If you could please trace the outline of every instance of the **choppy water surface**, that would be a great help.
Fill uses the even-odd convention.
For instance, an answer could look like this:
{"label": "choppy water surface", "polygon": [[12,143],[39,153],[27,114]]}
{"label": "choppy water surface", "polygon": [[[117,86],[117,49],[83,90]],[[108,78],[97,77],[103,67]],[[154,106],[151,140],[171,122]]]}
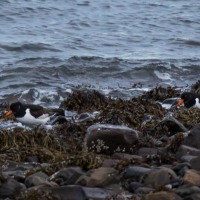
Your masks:
{"label": "choppy water surface", "polygon": [[61,0],[48,1],[42,0],[1,0],[0,5],[1,9],[0,20],[0,100],[23,99],[29,102],[40,103],[49,106],[59,105],[60,101],[68,95],[72,88],[95,88],[113,96],[128,98],[157,85],[173,85],[185,88],[199,79],[200,25],[200,2],[196,0],[186,1],[144,1],[126,0],[122,1],[72,0],[65,1]]}

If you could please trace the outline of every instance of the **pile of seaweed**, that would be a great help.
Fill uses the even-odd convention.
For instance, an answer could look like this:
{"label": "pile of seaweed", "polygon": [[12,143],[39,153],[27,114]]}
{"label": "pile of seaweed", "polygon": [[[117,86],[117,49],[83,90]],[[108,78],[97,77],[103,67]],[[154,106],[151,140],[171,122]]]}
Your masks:
{"label": "pile of seaweed", "polygon": [[[84,140],[87,128],[92,125],[98,123],[103,124],[124,125],[137,130],[141,133],[142,138],[138,146],[147,147],[158,147],[159,145],[156,141],[167,134],[169,130],[165,127],[158,129],[158,125],[163,119],[169,111],[161,106],[161,102],[167,98],[180,97],[181,90],[174,87],[157,87],[145,93],[141,96],[127,100],[108,97],[96,90],[76,90],[70,94],[68,98],[61,103],[60,107],[66,110],[75,111],[78,115],[84,113],[98,113],[88,120],[77,123],[73,118],[62,124],[57,124],[51,129],[46,129],[40,126],[30,129],[23,128],[3,129],[0,130],[0,166],[6,166],[8,162],[13,161],[19,163],[24,162],[28,162],[35,159],[37,164],[34,169],[27,170],[27,174],[32,174],[38,171],[42,171],[50,175],[55,172],[64,167],[73,166],[78,166],[84,169],[94,169],[100,166],[108,156],[86,151],[84,147]],[[181,109],[174,112],[175,118],[183,123],[186,128],[190,129],[200,121],[200,111],[197,109]],[[183,139],[181,135],[177,135],[173,140],[163,142],[160,146],[164,147],[172,153],[176,151]],[[163,154],[162,162],[170,163],[174,163],[174,157],[169,154]],[[191,91],[199,92],[200,84],[200,80],[192,86]],[[122,170],[128,163],[123,164],[118,169]],[[46,162],[49,165],[41,165]]]}
{"label": "pile of seaweed", "polygon": [[[125,125],[143,132],[146,131],[151,132],[155,131],[155,126],[161,121],[168,111],[159,104],[156,100],[163,100],[163,99],[180,95],[180,91],[175,88],[170,87],[166,88],[158,87],[148,92],[141,96],[133,98],[129,100],[117,99],[110,98],[95,90],[76,90],[65,100],[61,103],[60,107],[69,110],[76,111],[77,113],[92,112],[98,111],[99,114],[96,117],[82,123],[76,123],[72,120],[60,125],[56,125],[53,129],[49,130],[41,127],[40,126],[32,129],[21,128],[7,129],[0,129],[0,161],[1,165],[5,164],[7,160],[11,160],[19,162],[27,161],[31,157],[36,156],[39,163],[46,162],[54,163],[67,160],[70,156],[81,155],[85,154],[83,145],[86,132],[86,129],[91,125],[97,123],[104,123],[116,125]],[[197,119],[198,111],[195,112],[183,110],[176,113],[177,118],[184,122],[186,126],[190,127],[199,120]],[[190,125],[187,118],[191,116],[194,121],[190,121]]]}

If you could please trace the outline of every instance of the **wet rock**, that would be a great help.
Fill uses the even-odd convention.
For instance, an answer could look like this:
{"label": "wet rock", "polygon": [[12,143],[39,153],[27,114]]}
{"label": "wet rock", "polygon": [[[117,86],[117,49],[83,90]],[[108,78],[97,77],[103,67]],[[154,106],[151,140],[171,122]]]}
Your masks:
{"label": "wet rock", "polygon": [[108,159],[104,160],[104,161],[102,165],[102,167],[112,167],[112,168],[116,167],[119,162],[119,160],[115,159]]}
{"label": "wet rock", "polygon": [[15,171],[19,164],[17,164],[19,163],[14,161],[8,160],[6,165],[3,166],[3,171]]}
{"label": "wet rock", "polygon": [[197,193],[190,195],[189,199],[192,200],[200,200],[200,193]]}
{"label": "wet rock", "polygon": [[99,188],[93,188],[78,186],[73,185],[69,186],[63,186],[56,188],[52,188],[51,190],[53,193],[54,194],[58,196],[63,200],[86,200],[90,199],[95,200],[106,200],[104,199],[108,198],[109,194],[106,190]]}
{"label": "wet rock", "polygon": [[20,193],[21,192],[25,190],[25,186],[22,184],[21,184],[15,180],[11,178],[3,177],[5,176],[0,175],[0,182],[1,180],[0,189],[0,198],[13,198],[19,195]]}
{"label": "wet rock", "polygon": [[195,170],[200,171],[200,156],[196,157],[194,156],[190,161],[189,163],[191,164],[191,168]]}
{"label": "wet rock", "polygon": [[75,183],[75,185],[77,185],[86,186],[90,179],[90,177],[86,175],[83,175],[79,177]]}
{"label": "wet rock", "polygon": [[138,132],[133,129],[123,126],[104,124],[98,124],[90,126],[87,130],[86,139],[85,145],[86,143],[86,148],[90,151],[95,151],[93,152],[108,154],[112,154],[115,152],[130,152],[134,150],[134,144],[135,146],[138,142]]}
{"label": "wet rock", "polygon": [[[20,194],[17,198],[17,200],[61,200],[61,199],[58,195],[54,194],[50,191],[49,187],[45,187],[42,185],[40,186],[36,186],[32,187],[25,191]],[[10,200],[9,198],[8,200]]]}
{"label": "wet rock", "polygon": [[109,196],[109,192],[104,189],[100,188],[96,188],[82,187],[82,188],[87,199],[96,200],[104,200],[108,198]]}
{"label": "wet rock", "polygon": [[165,126],[169,132],[171,136],[172,135],[173,135],[177,133],[178,132],[187,132],[188,130],[183,124],[173,117],[172,116],[168,116],[164,118],[156,127],[157,128],[155,129],[160,128]]}
{"label": "wet rock", "polygon": [[26,178],[24,184],[25,182],[25,184],[28,188],[31,187],[40,185],[45,184],[49,185],[48,184],[50,183],[46,180],[49,178],[45,173],[41,172],[37,172],[37,173],[31,175]]}
{"label": "wet rock", "polygon": [[94,115],[92,115],[88,113],[82,113],[76,117],[75,122],[80,123],[84,123],[90,121],[94,119]]}
{"label": "wet rock", "polygon": [[161,191],[159,192],[147,194],[145,195],[144,200],[182,200],[182,198],[175,193],[171,192]]}
{"label": "wet rock", "polygon": [[200,176],[196,171],[192,170],[187,170],[183,178],[183,181],[187,184],[193,185],[200,186]]}
{"label": "wet rock", "polygon": [[96,169],[95,169],[91,171],[88,181],[86,185],[88,187],[104,187],[110,184],[114,183],[118,183],[119,181],[119,176],[116,170],[112,168],[108,167],[101,167]]}
{"label": "wet rock", "polygon": [[168,168],[167,168],[161,167],[163,168],[154,169],[150,171],[147,175],[147,176],[144,177],[144,184],[148,186],[151,186],[156,189],[164,186],[170,183],[172,180],[177,178],[177,177],[174,171]]}
{"label": "wet rock", "polygon": [[26,178],[25,175],[24,171],[20,170],[17,170],[13,171],[6,171],[2,173],[4,174],[11,177],[20,182],[24,182],[25,178]]}
{"label": "wet rock", "polygon": [[200,149],[199,149],[192,147],[184,145],[181,145],[176,153],[177,160],[178,158],[179,160],[182,156],[189,155],[196,156],[200,156]]}
{"label": "wet rock", "polygon": [[178,163],[174,166],[172,168],[176,173],[176,174],[180,176],[184,176],[184,174],[185,174],[187,170],[191,169],[191,167],[190,163],[186,162],[182,163]]}
{"label": "wet rock", "polygon": [[143,187],[143,184],[138,182],[133,181],[133,182],[130,183],[126,185],[125,186],[127,190],[133,193],[135,192],[135,190],[141,187]]}
{"label": "wet rock", "polygon": [[129,167],[128,167],[124,175],[125,180],[126,179],[129,179],[137,181],[141,181],[143,177],[151,171],[151,169],[149,168],[138,166],[131,166]]}
{"label": "wet rock", "polygon": [[192,186],[184,185],[181,187],[176,189],[175,192],[179,195],[183,197],[187,197],[185,196],[189,197],[191,194],[200,193],[200,188],[197,186]]}
{"label": "wet rock", "polygon": [[116,159],[128,161],[130,161],[128,162],[133,161],[135,164],[135,162],[137,163],[141,163],[145,160],[142,158],[142,156],[130,154],[125,153],[121,153],[117,152],[118,153],[114,153],[111,157],[111,158]]}
{"label": "wet rock", "polygon": [[78,178],[84,174],[84,173],[80,167],[67,167],[69,168],[64,168],[60,170],[54,174],[48,179],[51,181],[53,181],[59,184],[60,185],[71,185],[75,183],[78,179]]}
{"label": "wet rock", "polygon": [[28,162],[34,163],[38,163],[38,157],[36,156],[28,156],[26,160]]}
{"label": "wet rock", "polygon": [[63,200],[87,200],[87,198],[81,186],[77,186],[74,185],[70,186],[64,186],[53,188],[50,189],[51,192],[55,195],[59,197]]}
{"label": "wet rock", "polygon": [[198,156],[186,155],[184,157],[183,155],[180,159],[181,162],[189,162],[193,159],[197,157]]}
{"label": "wet rock", "polygon": [[150,193],[154,191],[154,189],[150,187],[140,187],[136,189],[134,193],[137,194],[146,194]]}
{"label": "wet rock", "polygon": [[145,156],[156,155],[158,152],[158,148],[151,148],[147,147],[143,147],[138,150],[138,155],[140,156],[147,157]]}
{"label": "wet rock", "polygon": [[193,127],[190,131],[187,137],[184,139],[183,144],[185,145],[199,149],[200,149],[200,125],[197,125]]}

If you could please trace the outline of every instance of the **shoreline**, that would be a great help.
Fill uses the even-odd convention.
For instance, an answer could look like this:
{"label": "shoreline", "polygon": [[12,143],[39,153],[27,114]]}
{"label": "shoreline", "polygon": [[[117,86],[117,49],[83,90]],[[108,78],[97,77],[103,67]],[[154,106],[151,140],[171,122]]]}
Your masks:
{"label": "shoreline", "polygon": [[[74,200],[83,199],[125,199],[149,200],[154,199],[183,199],[188,198],[195,199],[200,192],[197,187],[194,193],[194,187],[200,186],[200,169],[198,163],[200,152],[200,143],[198,138],[200,110],[194,108],[190,109],[178,109],[169,114],[170,110],[163,108],[159,102],[179,96],[181,91],[172,87],[156,87],[140,96],[127,100],[109,98],[95,90],[88,90],[84,91],[78,90],[70,94],[68,98],[61,103],[60,107],[77,113],[76,118],[61,124],[56,124],[51,130],[40,127],[29,129],[21,127],[0,130],[0,145],[1,150],[0,159],[1,173],[0,199],[8,198],[21,200],[30,199],[70,199]],[[200,85],[199,81],[191,86],[191,91],[199,91]]]}

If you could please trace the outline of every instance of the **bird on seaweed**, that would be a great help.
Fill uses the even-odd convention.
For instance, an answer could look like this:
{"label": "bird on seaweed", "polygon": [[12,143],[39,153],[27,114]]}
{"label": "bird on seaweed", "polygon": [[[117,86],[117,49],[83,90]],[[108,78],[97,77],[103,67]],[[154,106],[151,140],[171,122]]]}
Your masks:
{"label": "bird on seaweed", "polygon": [[4,119],[13,114],[14,114],[15,117],[17,121],[18,121],[25,125],[41,125],[45,124],[50,121],[51,117],[56,116],[65,116],[64,110],[59,108],[55,108],[49,109],[41,107],[43,106],[32,104],[22,104],[22,103],[18,101],[19,102],[12,103],[8,112],[5,114]]}
{"label": "bird on seaweed", "polygon": [[183,92],[181,95],[181,99],[178,101],[177,106],[179,106],[183,104],[183,102],[186,108],[195,107],[200,108],[200,94],[195,93],[191,92]]}

